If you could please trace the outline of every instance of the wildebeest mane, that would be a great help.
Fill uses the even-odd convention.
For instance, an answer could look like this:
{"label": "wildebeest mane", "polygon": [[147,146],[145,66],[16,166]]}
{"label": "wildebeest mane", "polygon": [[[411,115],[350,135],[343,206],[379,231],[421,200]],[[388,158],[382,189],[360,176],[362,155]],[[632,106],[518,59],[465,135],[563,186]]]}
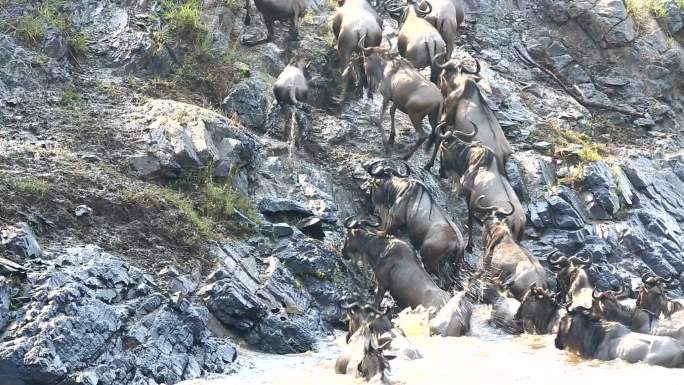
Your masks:
{"label": "wildebeest mane", "polygon": [[491,164],[494,159],[494,153],[489,148],[478,142],[469,145],[466,157],[464,164],[468,167],[467,168],[462,176],[461,184],[469,190],[473,188],[474,180],[481,166],[487,168]]}

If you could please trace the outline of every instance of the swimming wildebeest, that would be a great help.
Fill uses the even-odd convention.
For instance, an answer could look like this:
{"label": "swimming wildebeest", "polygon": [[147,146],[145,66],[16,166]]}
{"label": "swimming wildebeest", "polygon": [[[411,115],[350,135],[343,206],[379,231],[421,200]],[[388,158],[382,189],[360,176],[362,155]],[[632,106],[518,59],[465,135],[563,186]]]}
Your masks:
{"label": "swimming wildebeest", "polygon": [[[262,15],[265,24],[267,28],[267,36],[263,39],[252,41],[247,41],[243,40],[243,44],[250,47],[272,41],[274,34],[274,21],[291,21],[291,36],[293,40],[298,39],[298,27],[299,19],[305,15],[306,9],[306,0],[254,0],[256,7]],[[244,21],[245,25],[251,25],[250,6],[250,0],[246,0],[245,6],[246,14]]]}
{"label": "swimming wildebeest", "polygon": [[684,352],[681,344],[676,340],[670,337],[656,336],[632,332],[625,326],[616,322],[602,321],[592,315],[591,310],[580,306],[571,309],[562,317],[555,340],[555,346],[559,349],[564,349],[579,355],[584,358],[608,361],[619,358],[631,363],[644,362],[648,364],[669,367],[681,367],[684,363]]}
{"label": "swimming wildebeest", "polygon": [[[446,176],[452,178],[460,175],[460,181],[463,186],[469,210],[468,217],[468,248],[472,248],[473,236],[472,238],[473,218],[481,222],[490,214],[491,209],[506,210],[512,207],[512,214],[505,217],[504,221],[509,227],[516,240],[522,240],[526,223],[526,215],[519,200],[506,176],[500,172],[496,158],[491,150],[479,142],[468,143],[460,139],[458,135],[449,135],[453,131],[448,131],[444,134],[438,133],[441,139],[440,150],[441,171]],[[474,132],[479,132],[478,126],[473,123]],[[483,211],[480,206],[491,208]],[[477,205],[475,200],[479,200]]]}
{"label": "swimming wildebeest", "polygon": [[487,104],[477,84],[480,79],[480,64],[476,60],[476,70],[472,72],[463,67],[462,63],[455,60],[451,60],[443,65],[435,64],[442,69],[440,76],[440,87],[445,98],[443,114],[440,121],[447,123],[448,129],[464,133],[470,132],[473,124],[478,127],[477,134],[473,140],[481,143],[492,151],[496,158],[498,170],[501,175],[505,176],[505,164],[513,151],[496,117]]}
{"label": "swimming wildebeest", "polygon": [[273,86],[273,90],[276,101],[282,106],[286,106],[293,107],[291,119],[290,140],[293,145],[298,148],[300,144],[301,136],[301,121],[297,114],[300,104],[307,100],[308,86],[307,82],[310,63],[307,63],[303,57],[293,57],[290,62],[284,69],[278,77]]}
{"label": "swimming wildebeest", "polygon": [[[586,308],[591,308],[593,299],[592,295],[594,286],[590,279],[586,269],[592,265],[592,258],[582,259],[574,256],[569,258],[560,254],[559,252],[555,251],[549,256],[548,261],[550,269],[556,273],[556,277],[559,301],[570,304],[570,308],[577,306],[582,306]],[[554,255],[557,256],[554,260]]]}
{"label": "swimming wildebeest", "polygon": [[462,261],[464,253],[464,242],[460,230],[447,214],[435,201],[427,187],[419,181],[408,178],[410,171],[409,165],[403,164],[403,171],[398,171],[391,167],[382,167],[381,160],[364,164],[364,168],[372,177],[367,183],[371,201],[376,211],[382,219],[383,231],[389,234],[396,234],[400,231],[405,232],[413,245],[417,249],[427,270],[435,274],[442,280],[446,281],[452,277],[458,264]]}
{"label": "swimming wildebeest", "polygon": [[429,321],[430,335],[438,335],[443,337],[456,336],[464,336],[470,329],[470,321],[472,314],[472,304],[465,290],[455,294]]}
{"label": "swimming wildebeest", "polygon": [[527,250],[517,243],[509,227],[504,222],[505,218],[513,213],[514,209],[512,204],[510,210],[505,211],[495,207],[480,207],[481,196],[474,202],[480,211],[489,211],[490,214],[484,223],[483,238],[483,253],[481,267],[487,277],[494,283],[498,283],[508,290],[517,299],[521,301],[531,287],[547,289],[547,279],[546,272],[536,258]]}
{"label": "swimming wildebeest", "polygon": [[370,329],[368,324],[364,322],[359,328],[348,340],[347,344],[338,358],[335,363],[335,372],[338,374],[352,374],[357,377],[361,377],[368,381],[379,377],[382,383],[387,383],[386,372],[390,368],[388,360],[395,358],[383,352],[384,346],[378,344],[377,337]]}
{"label": "swimming wildebeest", "polygon": [[390,0],[385,2],[385,8],[390,14],[394,18],[399,20],[400,28],[398,32],[397,47],[400,55],[412,63],[415,68],[421,69],[430,66],[431,68],[431,75],[430,80],[436,84],[439,76],[439,70],[434,59],[440,53],[446,51],[446,44],[438,30],[426,20],[422,17],[429,15],[434,7],[427,1],[423,1],[427,8],[426,10],[421,10],[420,7],[411,0],[407,0],[402,4],[400,0],[394,1]]}
{"label": "swimming wildebeest", "polygon": [[497,327],[511,334],[519,334],[524,332],[532,334],[550,334],[558,324],[560,316],[560,307],[549,291],[533,284],[525,294],[521,301],[507,296],[507,292],[499,285],[493,285],[485,291],[484,303],[492,303],[492,312],[490,321]]}
{"label": "swimming wildebeest", "polygon": [[[670,317],[674,314],[684,310],[684,305],[679,302],[670,300],[665,293],[665,284],[669,284],[675,281],[673,278],[664,278],[651,276],[646,273],[642,275],[642,284],[638,295],[636,304],[637,308],[647,310],[654,314],[658,318],[661,314],[666,317]],[[680,313],[683,317],[684,313]]]}
{"label": "swimming wildebeest", "polygon": [[353,334],[365,323],[367,323],[372,333],[378,337],[378,342],[381,346],[387,344],[384,350],[390,354],[403,359],[410,360],[422,358],[421,353],[410,342],[403,331],[399,328],[394,326],[390,320],[389,315],[389,310],[383,312],[372,306],[366,304],[361,305],[357,302],[340,301],[338,305],[347,311],[348,330],[346,340],[348,342]]}
{"label": "swimming wildebeest", "polygon": [[[379,48],[382,40],[382,19],[378,14],[375,8],[375,4],[371,4],[370,0],[347,0],[337,9],[333,19],[333,32],[337,42],[336,47],[341,65],[343,69],[341,80],[342,86],[342,91],[338,101],[343,101],[346,97],[350,76],[354,74],[352,55],[355,51],[366,48],[368,54],[372,48]],[[371,87],[369,86],[369,96],[372,96]],[[368,74],[365,73],[363,77],[367,79]]]}
{"label": "swimming wildebeest", "polygon": [[593,300],[592,313],[599,318],[609,321],[613,321],[618,322],[630,328],[630,330],[641,333],[650,333],[656,319],[653,314],[645,310],[631,307],[623,304],[618,301],[618,297],[624,294],[624,287],[620,287],[622,289],[617,292],[611,290],[602,292],[594,290],[592,294]]}
{"label": "swimming wildebeest", "polygon": [[[402,159],[408,160],[423,143],[428,139],[428,149],[435,141],[435,129],[443,107],[443,99],[437,86],[431,83],[416,69],[404,59],[396,58],[385,64],[383,58],[366,59],[366,72],[376,73],[381,71],[373,67],[382,67],[382,75],[379,85],[379,89],[383,99],[380,115],[375,123],[381,130],[383,143],[386,153],[390,155],[395,136],[395,114],[397,109],[407,114],[418,136],[416,143]],[[390,103],[390,133],[388,139],[382,126],[383,118]],[[430,125],[430,130],[423,129],[423,120],[427,115]]]}
{"label": "swimming wildebeest", "polygon": [[366,220],[358,220],[353,217],[348,217],[344,224],[347,229],[347,235],[342,253],[345,257],[363,261],[373,269],[378,288],[376,295],[376,306],[380,304],[384,295],[388,290],[400,308],[410,307],[414,308],[420,305],[434,312],[441,308],[449,299],[449,295],[435,284],[422,266],[414,249],[411,245],[404,241],[388,235],[383,231],[379,230],[380,223]]}

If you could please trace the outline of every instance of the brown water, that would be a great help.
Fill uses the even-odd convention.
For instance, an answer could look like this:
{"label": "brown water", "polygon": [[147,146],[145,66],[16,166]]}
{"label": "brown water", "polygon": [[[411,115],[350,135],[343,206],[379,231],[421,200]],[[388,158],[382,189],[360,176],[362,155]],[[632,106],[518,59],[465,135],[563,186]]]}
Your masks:
{"label": "brown water", "polygon": [[[391,379],[397,383],[412,385],[441,385],[452,384],[475,385],[486,384],[507,385],[512,384],[567,385],[618,385],[637,384],[641,385],[684,384],[684,370],[655,367],[642,364],[630,364],[619,360],[608,362],[583,359],[555,348],[553,335],[539,336],[533,335],[509,336],[486,324],[489,308],[482,306],[477,306],[471,324],[473,329],[470,336],[447,338],[425,336],[424,319],[418,316],[401,316],[398,322],[412,342],[419,348],[424,358],[412,361],[391,361],[392,366]],[[280,356],[259,353],[243,349],[239,351],[242,368],[234,375],[220,379],[188,381],[182,385],[254,385],[258,384],[289,385],[310,385],[363,384],[363,380],[334,373],[334,363],[343,342],[343,338],[331,339],[320,342],[315,352]]]}

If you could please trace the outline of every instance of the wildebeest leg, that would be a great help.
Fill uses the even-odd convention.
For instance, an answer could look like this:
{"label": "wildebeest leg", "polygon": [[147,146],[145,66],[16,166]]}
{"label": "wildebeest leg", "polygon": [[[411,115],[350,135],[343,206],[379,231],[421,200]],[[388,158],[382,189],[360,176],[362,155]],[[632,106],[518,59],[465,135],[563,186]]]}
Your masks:
{"label": "wildebeest leg", "polygon": [[248,26],[251,24],[250,7],[250,0],[246,0],[245,2],[245,6],[246,14],[244,19],[244,23],[247,27]]}
{"label": "wildebeest leg", "polygon": [[395,144],[394,143],[395,135],[395,115],[397,107],[393,102],[392,105],[390,109],[390,113],[391,123],[389,139],[388,143],[391,145]]}
{"label": "wildebeest leg", "polygon": [[390,101],[389,99],[383,97],[383,102],[381,108],[379,117],[375,119],[373,123],[380,129],[382,137],[383,144],[386,154],[391,154],[391,148],[388,143],[387,136],[382,125],[383,118]]}
{"label": "wildebeest leg", "polygon": [[416,143],[410,150],[402,159],[406,161],[410,159],[418,148],[419,148],[428,137],[428,136],[422,128],[422,122],[423,116],[416,115],[411,116],[411,120],[416,131],[419,137]]}
{"label": "wildebeest leg", "polygon": [[298,27],[299,13],[295,8],[293,18],[291,21],[291,29],[290,33],[291,37],[291,40],[295,41],[299,40]]}
{"label": "wildebeest leg", "polygon": [[379,308],[386,292],[388,290],[387,286],[386,286],[377,279],[378,286],[375,297],[375,302],[374,307]]}
{"label": "wildebeest leg", "polygon": [[434,149],[431,157],[429,161],[425,166],[425,170],[430,171],[433,165],[435,160],[440,146],[441,140],[439,137],[439,133],[436,132],[436,127],[438,123],[438,117],[439,111],[435,112],[437,113],[432,113],[429,115],[429,119],[432,130],[431,132],[432,138],[431,140],[434,141]]}
{"label": "wildebeest leg", "polygon": [[468,230],[468,242],[466,248],[467,252],[472,252],[473,242],[473,214],[469,203],[468,216],[468,224],[467,222]]}

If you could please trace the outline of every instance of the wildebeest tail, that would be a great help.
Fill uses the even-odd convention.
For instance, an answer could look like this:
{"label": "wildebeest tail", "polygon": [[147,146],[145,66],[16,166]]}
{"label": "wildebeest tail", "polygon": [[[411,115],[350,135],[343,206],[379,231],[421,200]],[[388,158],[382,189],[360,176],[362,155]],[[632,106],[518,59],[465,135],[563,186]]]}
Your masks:
{"label": "wildebeest tail", "polygon": [[437,45],[437,41],[433,40],[432,46],[427,42],[425,42],[425,46],[427,51],[430,62],[431,74],[430,81],[435,84],[439,83],[438,82],[439,72],[439,68],[435,63],[434,59],[436,55]]}

